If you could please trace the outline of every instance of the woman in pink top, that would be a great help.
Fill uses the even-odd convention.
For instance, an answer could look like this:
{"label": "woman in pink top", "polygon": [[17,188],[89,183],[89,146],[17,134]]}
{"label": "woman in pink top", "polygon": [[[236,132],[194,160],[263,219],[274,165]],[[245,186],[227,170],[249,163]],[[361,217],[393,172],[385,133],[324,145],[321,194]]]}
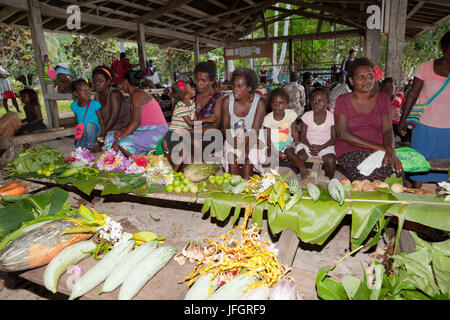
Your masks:
{"label": "woman in pink top", "polygon": [[[401,174],[403,169],[397,156],[394,147],[390,102],[389,96],[381,92],[374,92],[375,78],[373,72],[373,64],[368,58],[358,58],[350,65],[348,77],[351,84],[354,88],[352,92],[337,97],[334,114],[337,137],[335,147],[336,155],[340,169],[345,176],[352,181],[357,180],[384,180],[394,173]],[[382,167],[375,169],[368,177],[360,174],[357,167],[360,163],[373,153],[380,150],[385,152]]]}
{"label": "woman in pink top", "polygon": [[107,135],[105,142],[105,147],[120,151],[129,157],[135,154],[142,154],[156,148],[168,131],[168,126],[160,106],[157,101],[146,92],[140,88],[145,78],[145,72],[130,70],[125,73],[123,83],[123,90],[131,96],[131,118],[128,125]]}
{"label": "woman in pink top", "polygon": [[[416,127],[412,130],[411,147],[419,152],[426,158],[450,159],[450,82],[445,87],[433,101],[427,106]],[[440,43],[443,54],[443,57],[423,63],[419,66],[414,75],[413,85],[406,98],[403,113],[398,126],[399,133],[403,135],[407,133],[405,124],[405,120],[417,99],[417,104],[424,104],[443,87],[444,83],[450,75],[450,31],[447,31],[441,39]],[[425,174],[417,174],[410,176],[416,187],[420,187],[423,182],[440,182],[449,180],[446,172],[430,172]]]}

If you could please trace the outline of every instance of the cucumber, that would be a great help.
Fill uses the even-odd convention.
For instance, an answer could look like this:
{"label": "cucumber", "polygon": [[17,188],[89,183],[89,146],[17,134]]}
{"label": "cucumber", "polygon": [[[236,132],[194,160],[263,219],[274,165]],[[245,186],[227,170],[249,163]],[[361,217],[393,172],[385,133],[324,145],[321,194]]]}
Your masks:
{"label": "cucumber", "polygon": [[81,167],[74,167],[66,170],[57,177],[59,177],[63,178],[64,177],[68,177],[79,173],[81,169]]}
{"label": "cucumber", "polygon": [[119,300],[131,300],[152,277],[169,262],[172,257],[178,252],[177,248],[170,246],[163,246],[154,250],[136,265],[136,267],[125,278],[119,292]]}
{"label": "cucumber", "polygon": [[95,249],[96,245],[90,240],[86,240],[74,244],[62,250],[59,254],[55,256],[47,266],[44,273],[44,285],[47,289],[53,293],[57,293],[57,287],[60,276],[71,266],[86,258],[91,255],[91,252]]}
{"label": "cucumber", "polygon": [[128,254],[134,246],[135,242],[133,239],[115,247],[110,251],[95,265],[84,274],[75,284],[70,295],[69,300],[72,300],[85,294],[90,291],[104,281],[107,277]]}
{"label": "cucumber", "polygon": [[[198,278],[191,287],[186,294],[184,298],[184,300],[205,300],[209,297],[210,279],[211,279],[213,275],[212,273],[208,273]],[[212,285],[212,292],[213,294],[218,285],[218,279],[217,277],[213,280]]]}
{"label": "cucumber", "polygon": [[143,244],[138,247],[129,253],[128,255],[106,279],[100,292],[99,293],[105,292],[109,292],[113,291],[122,284],[127,275],[131,272],[140,261],[146,257],[149,253],[157,248],[157,241],[151,241]]}
{"label": "cucumber", "polygon": [[254,276],[250,277],[245,276],[244,274],[240,274],[235,277],[215,291],[209,298],[208,300],[238,300],[246,293],[245,291],[249,285],[259,280]]}

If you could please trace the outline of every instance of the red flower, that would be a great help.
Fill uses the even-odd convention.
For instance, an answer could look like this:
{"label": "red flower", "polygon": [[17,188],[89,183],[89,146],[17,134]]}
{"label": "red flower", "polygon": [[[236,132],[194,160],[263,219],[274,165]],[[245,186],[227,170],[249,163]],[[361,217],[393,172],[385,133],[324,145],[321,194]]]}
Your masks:
{"label": "red flower", "polygon": [[145,167],[147,165],[147,161],[145,157],[142,157],[137,159],[136,158],[135,162],[138,166],[143,167]]}
{"label": "red flower", "polygon": [[106,164],[114,164],[115,160],[115,157],[112,155],[105,157],[104,162]]}

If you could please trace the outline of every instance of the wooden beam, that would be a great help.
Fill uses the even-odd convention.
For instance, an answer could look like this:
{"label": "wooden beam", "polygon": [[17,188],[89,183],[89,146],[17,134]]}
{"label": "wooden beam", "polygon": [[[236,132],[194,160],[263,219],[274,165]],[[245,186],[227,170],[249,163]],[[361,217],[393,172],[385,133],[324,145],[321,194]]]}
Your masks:
{"label": "wooden beam", "polygon": [[[228,23],[233,23],[242,19],[241,16],[234,17],[229,19],[223,19],[220,23],[216,24],[213,25],[200,31],[202,33],[200,34],[205,34],[217,28],[219,28],[223,26]],[[277,2],[279,0],[270,0],[268,1],[263,3],[247,11],[243,12],[244,15],[248,16],[265,9],[269,7],[273,4]]]}
{"label": "wooden beam", "polygon": [[[42,20],[40,12],[40,6],[38,0],[28,0],[28,20],[34,51],[37,67],[39,80],[43,94],[49,93],[53,93],[53,85],[47,85],[44,81],[44,56],[47,55],[47,50],[44,32],[42,28]],[[48,121],[48,126],[51,128],[57,128],[59,125],[59,119],[56,101],[44,99],[44,103]]]}
{"label": "wooden beam", "polygon": [[230,42],[226,42],[226,46],[241,46],[261,44],[269,42],[272,43],[288,42],[291,37],[294,41],[299,40],[310,40],[331,39],[336,38],[359,37],[363,35],[363,31],[359,30],[344,30],[346,31],[329,32],[315,33],[305,34],[290,36],[286,36],[272,37],[268,39],[262,38],[241,40],[237,41]]}
{"label": "wooden beam", "polygon": [[138,24],[137,40],[138,48],[139,62],[141,70],[145,70],[146,68],[146,63],[147,59],[145,47],[145,34],[144,25],[141,23]]}
{"label": "wooden beam", "polygon": [[6,20],[7,19],[19,11],[20,11],[20,9],[12,7],[4,7],[0,12],[0,21]]}
{"label": "wooden beam", "polygon": [[136,19],[135,22],[140,22],[144,23],[149,19],[156,19],[161,16],[166,14],[192,1],[193,0],[172,0],[165,6],[163,6],[149,12]]}
{"label": "wooden beam", "polygon": [[421,35],[425,33],[429,30],[432,29],[437,28],[439,24],[450,19],[450,14],[440,19],[433,24],[429,27],[424,29],[418,33],[414,36],[415,39]]}
{"label": "wooden beam", "polygon": [[408,13],[406,17],[407,20],[411,18],[425,3],[425,1],[419,1],[413,9],[409,12]]}
{"label": "wooden beam", "polygon": [[193,46],[194,58],[194,62],[196,66],[198,64],[200,60],[199,43],[197,34],[195,34],[194,39],[194,44],[193,42],[194,48]]}
{"label": "wooden beam", "polygon": [[295,0],[283,0],[284,3],[287,3],[301,7],[322,11],[322,10],[329,13],[336,14],[340,16],[344,16],[352,18],[361,18],[365,19],[368,13],[359,11],[346,8],[341,8],[330,6],[324,6],[310,2],[307,2]]}
{"label": "wooden beam", "polygon": [[392,77],[400,83],[403,81],[402,76],[402,65],[404,41],[406,25],[407,4],[409,0],[397,0],[391,2],[389,13],[389,30],[387,42],[386,59],[385,58],[386,64],[385,77]]}

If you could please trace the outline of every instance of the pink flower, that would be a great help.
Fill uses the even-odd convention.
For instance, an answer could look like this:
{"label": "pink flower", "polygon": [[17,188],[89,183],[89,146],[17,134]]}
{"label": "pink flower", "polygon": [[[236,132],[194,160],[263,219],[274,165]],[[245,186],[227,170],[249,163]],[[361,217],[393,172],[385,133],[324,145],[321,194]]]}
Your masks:
{"label": "pink flower", "polygon": [[107,164],[114,164],[115,160],[115,157],[112,155],[108,155],[110,156],[106,156],[104,159],[104,163]]}

